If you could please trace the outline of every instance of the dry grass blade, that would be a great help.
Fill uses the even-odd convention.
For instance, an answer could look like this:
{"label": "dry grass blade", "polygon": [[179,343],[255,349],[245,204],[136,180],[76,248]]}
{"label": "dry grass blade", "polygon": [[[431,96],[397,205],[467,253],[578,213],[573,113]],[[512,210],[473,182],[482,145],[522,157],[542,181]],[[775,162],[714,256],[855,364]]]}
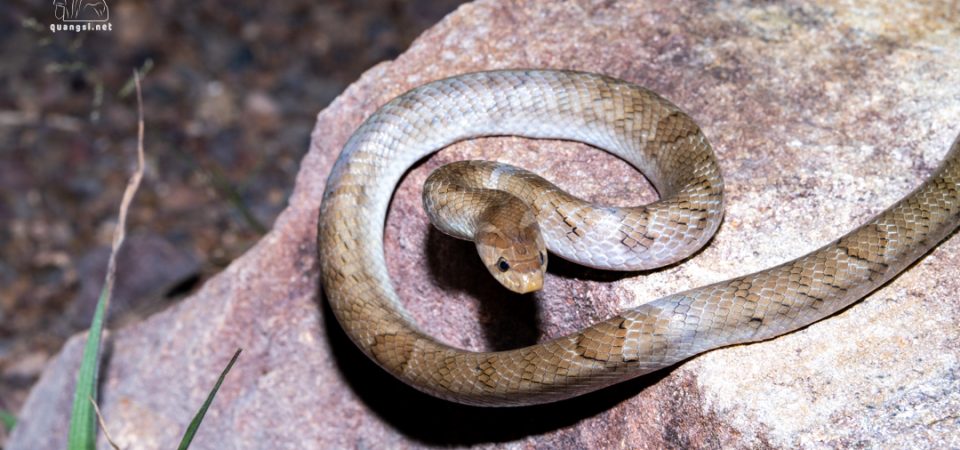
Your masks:
{"label": "dry grass blade", "polygon": [[106,439],[111,446],[114,450],[120,450],[119,446],[115,443],[110,434],[107,427],[98,405],[94,399],[90,398],[89,400],[94,409],[100,427],[103,431]]}
{"label": "dry grass blade", "polygon": [[96,433],[95,410],[91,402],[96,403],[101,353],[101,345],[103,326],[110,301],[115,280],[116,264],[116,256],[125,238],[126,219],[131,202],[139,187],[144,173],[144,127],[142,98],[139,75],[135,70],[134,75],[137,95],[138,115],[138,126],[137,167],[130,179],[124,192],[118,216],[118,222],[114,233],[104,286],[89,330],[75,390],[68,437],[68,449],[95,449]]}

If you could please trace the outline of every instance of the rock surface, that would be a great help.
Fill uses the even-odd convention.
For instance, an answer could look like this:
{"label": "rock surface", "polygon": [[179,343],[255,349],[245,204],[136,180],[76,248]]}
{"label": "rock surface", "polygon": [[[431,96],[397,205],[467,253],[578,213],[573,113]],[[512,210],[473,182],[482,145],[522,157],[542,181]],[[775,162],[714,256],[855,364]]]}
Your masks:
{"label": "rock surface", "polygon": [[[164,305],[164,296],[198,277],[200,266],[195,256],[180,249],[163,237],[153,234],[135,234],[126,239],[117,256],[117,273],[109,313],[110,320],[122,319],[124,315],[147,316],[140,311],[158,311],[157,305]],[[81,289],[64,314],[73,332],[87,328],[94,313],[102,288],[110,253],[110,246],[103,246],[90,251],[77,263]]]}
{"label": "rock surface", "polygon": [[[304,448],[503,444],[545,447],[958,447],[960,442],[960,238],[951,237],[903,275],[839,315],[769,342],[712,351],[673,368],[568,402],[522,409],[476,409],[434,400],[399,383],[370,363],[345,337],[319,294],[314,242],[316,214],[327,173],[348,135],[379,105],[419,83],[467,71],[516,67],[563,68],[601,72],[652,88],[690,112],[712,140],[727,179],[727,219],[708,248],[681,265],[641,276],[600,274],[554,260],[544,292],[529,300],[508,295],[484,275],[470,246],[432,232],[419,205],[419,185],[432,167],[465,156],[495,158],[532,169],[590,199],[622,204],[652,200],[650,188],[622,162],[578,144],[505,138],[476,140],[455,145],[410,172],[398,192],[387,224],[386,240],[391,272],[412,315],[442,341],[472,349],[505,349],[554,337],[659,296],[763,268],[802,254],[837,237],[906,194],[932,170],[960,130],[960,9],[954,1],[891,4],[875,1],[751,5],[738,2],[528,2],[482,1],[464,6],[423,35],[396,61],[375,66],[320,114],[289,205],[270,234],[188,300],[137,325],[113,332],[102,387],[102,407],[113,438],[124,448],[172,448],[235,347],[245,351],[223,386],[191,448]],[[8,446],[14,449],[64,448],[72,383],[83,339],[74,338],[49,366],[30,396]]]}

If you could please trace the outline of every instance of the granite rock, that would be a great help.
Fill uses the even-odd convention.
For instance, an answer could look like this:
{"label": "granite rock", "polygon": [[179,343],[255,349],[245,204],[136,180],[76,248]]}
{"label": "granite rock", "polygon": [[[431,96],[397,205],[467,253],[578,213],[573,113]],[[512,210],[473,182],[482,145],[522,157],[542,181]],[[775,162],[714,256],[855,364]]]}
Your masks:
{"label": "granite rock", "polygon": [[[136,325],[112,333],[102,387],[102,407],[112,435],[123,448],[172,448],[235,347],[245,349],[202,426],[192,448],[304,448],[506,444],[510,447],[706,447],[960,447],[960,239],[953,236],[895,280],[838,315],[781,338],[709,352],[673,368],[563,403],[518,409],[478,409],[435,400],[399,383],[367,360],[346,338],[321,297],[314,243],[317,210],[329,168],[349,134],[380,104],[418,84],[462,72],[501,68],[559,68],[601,72],[652,88],[691,113],[714,143],[726,179],[728,207],[725,221],[709,246],[683,264],[644,274],[604,274],[552,260],[544,292],[528,299],[507,294],[485,275],[469,245],[432,232],[419,205],[419,183],[440,163],[464,157],[489,157],[532,169],[587,198],[618,204],[640,203],[656,197],[642,178],[617,159],[579,144],[511,138],[482,139],[456,144],[412,170],[401,184],[387,222],[386,243],[390,271],[412,316],[439,340],[470,349],[502,349],[549,339],[662,295],[772,266],[825,244],[901,198],[933,170],[960,129],[960,8],[955,1],[903,2],[823,0],[815,3],[536,1],[480,1],[462,7],[425,33],[397,60],[373,67],[320,114],[288,207],[262,241],[187,300]],[[62,448],[82,337],[77,336],[54,359],[31,394],[9,444],[10,448]]]}

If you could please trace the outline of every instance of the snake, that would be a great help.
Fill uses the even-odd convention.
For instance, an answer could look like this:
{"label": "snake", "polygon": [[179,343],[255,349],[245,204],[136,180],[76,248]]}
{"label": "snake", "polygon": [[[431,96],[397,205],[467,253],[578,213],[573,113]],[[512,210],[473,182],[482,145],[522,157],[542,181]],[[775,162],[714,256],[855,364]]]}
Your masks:
{"label": "snake", "polygon": [[[688,114],[654,92],[628,82],[599,74],[558,70],[505,70],[468,73],[426,83],[390,100],[367,118],[347,140],[329,175],[318,212],[317,245],[322,289],[339,324],[360,350],[390,374],[422,392],[454,402],[478,406],[522,406],[564,400],[675,365],[708,350],[774,338],[830,316],[877,289],[943,241],[960,225],[960,135],[952,144],[941,163],[918,188],[859,227],[812,252],[767,269],[656,299],[570,334],[521,348],[489,352],[466,350],[442,343],[421,328],[404,308],[387,270],[383,239],[386,216],[393,192],[404,174],[421,159],[455,142],[483,136],[507,136],[578,141],[611,153],[638,169],[652,184],[660,199],[646,206],[619,208],[591,205],[552,190],[494,196],[526,197],[527,211],[505,214],[521,218],[511,226],[477,220],[481,212],[442,231],[478,239],[478,250],[491,273],[524,272],[528,277],[517,290],[536,289],[546,259],[541,250],[594,267],[647,268],[683,260],[707,242],[723,220],[723,181],[717,159],[704,134]],[[451,211],[478,208],[474,197],[529,177],[507,167],[468,162],[438,180],[443,196],[423,202]],[[484,173],[474,183],[459,180],[470,165]],[[528,233],[531,211],[539,222],[540,234]],[[531,248],[510,249],[523,236]]]}

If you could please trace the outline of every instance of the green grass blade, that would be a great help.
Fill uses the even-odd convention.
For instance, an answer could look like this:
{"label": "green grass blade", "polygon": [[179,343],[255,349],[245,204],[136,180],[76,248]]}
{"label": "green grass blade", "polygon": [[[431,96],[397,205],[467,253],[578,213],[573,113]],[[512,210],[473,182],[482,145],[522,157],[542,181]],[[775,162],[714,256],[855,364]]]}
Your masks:
{"label": "green grass blade", "polygon": [[89,330],[75,389],[68,439],[68,450],[86,450],[95,448],[96,434],[95,412],[89,399],[97,399],[97,384],[99,372],[100,350],[105,307],[110,295],[109,286],[105,286],[98,301],[97,307]]}
{"label": "green grass blade", "polygon": [[[131,77],[118,92],[118,96],[121,98],[125,98],[135,91],[136,85],[136,81],[134,76]],[[138,71],[139,77],[143,78],[150,72],[154,64],[152,58],[146,59],[141,67]]]}
{"label": "green grass blade", "polygon": [[189,425],[182,439],[178,448],[180,450],[186,450],[189,446],[201,423],[207,411],[219,389],[227,373],[229,372],[241,353],[242,349],[238,349],[233,356],[229,363],[221,373],[214,387],[208,395],[206,400]]}
{"label": "green grass blade", "polygon": [[17,420],[15,415],[5,410],[0,410],[0,421],[7,430],[7,431],[11,431],[16,424]]}
{"label": "green grass blade", "polygon": [[87,336],[74,394],[67,445],[69,450],[91,450],[95,448],[97,431],[95,406],[97,399],[97,388],[99,375],[102,333],[105,319],[105,313],[110,302],[116,274],[116,257],[125,239],[126,227],[126,220],[129,208],[142,180],[145,166],[143,105],[139,74],[135,70],[133,77],[137,95],[138,117],[137,152],[137,167],[124,190],[115,230],[103,288]]}

